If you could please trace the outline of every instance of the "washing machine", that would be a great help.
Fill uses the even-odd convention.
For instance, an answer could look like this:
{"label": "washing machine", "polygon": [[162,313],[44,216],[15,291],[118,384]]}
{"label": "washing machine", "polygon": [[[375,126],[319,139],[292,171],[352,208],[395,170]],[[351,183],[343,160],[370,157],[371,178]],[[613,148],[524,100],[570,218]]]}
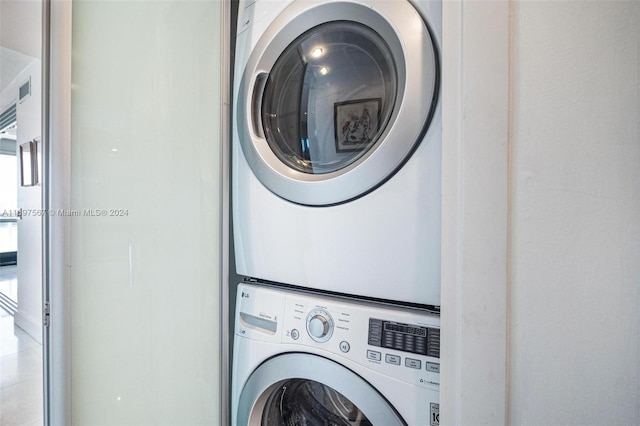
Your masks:
{"label": "washing machine", "polygon": [[335,293],[436,307],[440,305],[441,183],[441,111],[439,99],[439,51],[441,27],[441,3],[437,1],[304,0],[288,1],[240,1],[234,78],[232,146],[232,218],[237,273],[252,280],[281,283]]}
{"label": "washing machine", "polygon": [[433,426],[439,424],[439,317],[423,310],[395,307],[314,293],[286,290],[269,286],[240,284],[237,291],[237,300],[232,377],[232,426],[335,425]]}

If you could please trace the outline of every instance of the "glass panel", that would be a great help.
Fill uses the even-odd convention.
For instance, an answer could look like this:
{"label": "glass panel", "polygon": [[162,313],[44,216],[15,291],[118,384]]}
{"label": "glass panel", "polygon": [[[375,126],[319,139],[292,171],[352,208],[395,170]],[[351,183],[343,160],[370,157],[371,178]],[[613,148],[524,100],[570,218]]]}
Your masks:
{"label": "glass panel", "polygon": [[397,80],[396,69],[390,49],[383,39],[369,27],[353,22],[341,21],[320,25],[306,32],[285,49],[274,65],[266,84],[263,98],[262,119],[266,138],[272,150],[286,165],[304,173],[319,174],[334,172],[347,166],[374,148],[392,113],[397,90]]}
{"label": "glass panel", "polygon": [[363,412],[347,398],[332,388],[312,380],[293,379],[282,383],[278,387],[269,397],[264,410],[262,421],[263,426],[322,426],[326,425],[339,426],[368,426],[372,425]]}
{"label": "glass panel", "polygon": [[219,340],[220,248],[220,169],[221,48],[222,2],[215,0],[193,1],[73,1],[72,10],[71,210],[60,214],[69,215],[70,230],[71,354],[71,419],[77,425],[219,425],[220,344]]}

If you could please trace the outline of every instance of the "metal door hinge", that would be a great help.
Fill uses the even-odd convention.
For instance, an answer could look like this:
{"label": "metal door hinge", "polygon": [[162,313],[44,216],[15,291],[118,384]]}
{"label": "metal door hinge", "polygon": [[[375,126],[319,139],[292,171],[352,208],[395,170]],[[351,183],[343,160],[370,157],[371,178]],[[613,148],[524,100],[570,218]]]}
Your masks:
{"label": "metal door hinge", "polygon": [[49,327],[50,323],[50,302],[46,302],[44,303],[43,312],[43,326],[45,327]]}

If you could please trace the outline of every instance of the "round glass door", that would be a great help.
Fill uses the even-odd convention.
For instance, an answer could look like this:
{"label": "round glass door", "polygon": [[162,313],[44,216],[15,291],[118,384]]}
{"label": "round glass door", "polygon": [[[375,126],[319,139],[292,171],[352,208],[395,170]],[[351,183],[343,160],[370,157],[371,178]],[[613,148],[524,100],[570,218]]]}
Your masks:
{"label": "round glass door", "polygon": [[436,48],[425,22],[410,2],[375,2],[375,7],[364,0],[344,1],[305,0],[292,2],[266,29],[248,56],[235,96],[237,133],[234,137],[254,175],[273,193],[291,202],[312,206],[327,206],[351,201],[377,188],[397,172],[424,138],[437,104],[438,70]]}
{"label": "round glass door", "polygon": [[333,361],[316,355],[297,353],[285,353],[269,359],[260,365],[249,377],[241,391],[235,414],[237,426],[322,426],[326,425],[341,426],[406,426],[405,422],[388,401],[369,383],[349,369]]}
{"label": "round glass door", "polygon": [[282,382],[270,395],[265,405],[261,426],[279,426],[283,425],[294,426],[328,425],[339,426],[373,426],[364,413],[347,398],[332,388],[316,381],[299,379],[293,379]]}
{"label": "round glass door", "polygon": [[335,172],[351,164],[375,146],[390,119],[397,94],[397,74],[393,56],[387,43],[370,28],[358,23],[346,21],[339,21],[319,25],[305,33],[288,46],[276,62],[265,85],[262,107],[262,124],[268,144],[279,159],[288,166],[303,173],[318,174]]}

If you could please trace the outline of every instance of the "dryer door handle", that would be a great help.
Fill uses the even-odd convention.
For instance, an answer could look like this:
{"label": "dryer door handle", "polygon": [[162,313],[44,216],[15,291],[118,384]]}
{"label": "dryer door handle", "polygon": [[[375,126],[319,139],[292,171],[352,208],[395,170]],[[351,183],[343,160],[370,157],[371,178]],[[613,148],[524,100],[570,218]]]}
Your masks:
{"label": "dryer door handle", "polygon": [[266,85],[267,79],[269,74],[265,72],[262,72],[256,75],[251,102],[251,118],[253,131],[256,136],[262,139],[266,139],[261,118],[261,113],[264,90]]}

